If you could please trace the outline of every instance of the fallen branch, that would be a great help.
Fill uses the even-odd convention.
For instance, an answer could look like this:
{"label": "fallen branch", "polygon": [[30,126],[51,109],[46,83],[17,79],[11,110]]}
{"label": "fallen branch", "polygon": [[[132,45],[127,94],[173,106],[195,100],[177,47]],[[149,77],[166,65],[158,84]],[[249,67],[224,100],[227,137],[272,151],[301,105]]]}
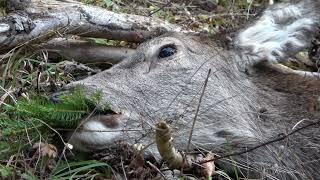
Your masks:
{"label": "fallen branch", "polygon": [[77,62],[84,63],[107,63],[112,65],[121,62],[121,60],[135,53],[135,50],[130,48],[122,47],[109,46],[97,44],[96,43],[83,40],[78,40],[62,38],[55,38],[47,43],[36,45],[32,48],[40,49],[44,50],[43,49],[48,51],[52,60],[52,54],[58,54],[70,60],[73,60]]}
{"label": "fallen branch", "polygon": [[[13,11],[5,17],[0,19],[0,50],[11,48],[23,43],[30,43],[34,41],[39,41],[40,36],[41,37],[40,41],[44,41],[43,36],[49,38],[53,35],[70,34],[76,34],[80,36],[95,37],[110,39],[124,40],[132,42],[141,42],[151,37],[156,36],[169,31],[181,31],[180,27],[158,19],[134,15],[115,13],[102,8],[85,5],[79,2],[71,0],[66,1],[48,0],[44,2],[40,0],[33,0],[29,1],[22,1],[16,6],[19,7],[19,12]],[[14,0],[9,1],[13,2]]]}

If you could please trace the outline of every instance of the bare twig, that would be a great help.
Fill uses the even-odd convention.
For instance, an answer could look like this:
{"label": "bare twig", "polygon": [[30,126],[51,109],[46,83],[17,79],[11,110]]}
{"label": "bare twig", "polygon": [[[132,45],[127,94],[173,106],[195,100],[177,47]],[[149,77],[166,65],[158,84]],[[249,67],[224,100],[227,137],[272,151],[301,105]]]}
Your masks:
{"label": "bare twig", "polygon": [[150,15],[148,15],[149,17],[163,9],[171,4],[171,0],[170,0],[165,4],[163,5],[158,9],[148,14]]}
{"label": "bare twig", "polygon": [[151,162],[147,161],[147,164],[152,168],[158,172],[164,179],[167,179],[163,173],[153,164]]}
{"label": "bare twig", "polygon": [[10,93],[13,93],[13,91],[7,90],[0,85],[0,89],[4,91],[6,93],[1,97],[0,101],[0,105],[4,103],[5,98],[7,95],[12,99],[15,104],[17,103],[17,102],[16,98]]}
{"label": "bare twig", "polygon": [[201,164],[204,163],[212,161],[216,161],[217,160],[226,158],[234,156],[240,155],[253,151],[257,149],[268,145],[273,143],[278,142],[287,138],[292,135],[305,129],[310,127],[315,126],[320,124],[320,120],[315,122],[314,122],[301,127],[294,130],[289,133],[279,137],[263,143],[254,147],[246,149],[246,150],[233,153],[227,154],[208,160],[200,162]]}
{"label": "bare twig", "polygon": [[209,69],[207,76],[205,80],[203,89],[201,95],[199,99],[199,101],[195,115],[193,121],[192,127],[190,133],[188,142],[186,152],[190,151],[189,150],[190,145],[192,136],[193,135],[193,131],[195,124],[195,123],[197,119],[201,103],[203,97],[208,81],[209,78],[211,73],[211,69]]}
{"label": "bare twig", "polygon": [[121,155],[120,159],[121,157],[121,166],[123,171],[124,177],[124,179],[128,180],[127,179],[127,178],[125,170],[123,163],[123,160]]}
{"label": "bare twig", "polygon": [[250,0],[250,1],[247,11],[247,18],[246,16],[247,20],[249,19],[250,11],[252,5],[254,0]]}
{"label": "bare twig", "polygon": [[[92,130],[79,128],[79,129],[76,130],[79,131],[81,130],[81,132],[122,132],[137,131],[143,131],[143,129],[127,129],[111,130]],[[55,128],[55,130],[60,131],[75,131],[75,129],[61,128]]]}

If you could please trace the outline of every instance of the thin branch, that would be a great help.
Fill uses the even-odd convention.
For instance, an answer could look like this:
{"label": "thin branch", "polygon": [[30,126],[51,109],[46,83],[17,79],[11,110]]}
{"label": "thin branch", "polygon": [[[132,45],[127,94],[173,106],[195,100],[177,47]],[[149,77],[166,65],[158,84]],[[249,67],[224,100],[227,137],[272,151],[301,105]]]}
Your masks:
{"label": "thin branch", "polygon": [[124,177],[125,180],[127,180],[127,178],[124,166],[122,156],[120,156],[121,160],[121,166],[123,171]]}
{"label": "thin branch", "polygon": [[104,63],[115,64],[119,63],[123,59],[135,53],[135,49],[128,48],[124,47],[111,46],[101,45],[90,41],[80,40],[76,40],[65,38],[55,38],[46,43],[41,44],[32,46],[33,49],[45,49],[49,52],[51,59],[57,54],[71,60],[74,60],[81,63]]}
{"label": "thin branch", "polygon": [[166,180],[167,179],[163,173],[160,171],[162,170],[160,170],[153,164],[149,161],[147,161],[147,163],[150,167],[158,172],[162,177],[162,178]]}
{"label": "thin branch", "polygon": [[163,9],[171,4],[171,0],[169,0],[169,1],[158,9],[148,14],[150,15],[148,15],[149,17]]}
{"label": "thin branch", "polygon": [[[113,130],[92,130],[79,128],[79,129],[76,130],[79,131],[81,130],[81,132],[122,132],[137,131],[143,131],[143,129],[129,129]],[[75,131],[75,129],[59,128],[55,128],[55,130],[60,131]]]}
{"label": "thin branch", "polygon": [[187,151],[188,153],[190,145],[192,136],[193,135],[193,131],[195,124],[195,123],[197,119],[201,103],[205,90],[207,86],[208,80],[210,76],[211,72],[211,69],[209,69],[207,76],[205,80],[203,89],[201,95],[199,99],[199,101],[195,115],[193,121],[192,127],[190,133],[188,142],[187,147],[186,153]]}
{"label": "thin branch", "polygon": [[249,19],[250,11],[252,5],[254,0],[251,0],[247,10],[247,18],[246,16],[247,20]]}
{"label": "thin branch", "polygon": [[263,143],[254,147],[246,149],[247,150],[237,152],[224,155],[204,161],[200,162],[200,164],[212,161],[215,161],[221,159],[227,158],[233,156],[241,155],[255,150],[262,147],[266,146],[273,143],[281,141],[296,133],[301,131],[312,126],[315,126],[320,124],[320,120],[315,122],[314,122],[301,127],[294,130],[287,134],[271,140]]}

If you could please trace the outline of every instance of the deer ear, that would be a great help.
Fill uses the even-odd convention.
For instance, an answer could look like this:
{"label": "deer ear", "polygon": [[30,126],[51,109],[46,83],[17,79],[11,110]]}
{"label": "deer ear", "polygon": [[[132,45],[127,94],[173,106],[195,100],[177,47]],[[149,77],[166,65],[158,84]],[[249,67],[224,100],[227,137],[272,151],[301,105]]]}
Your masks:
{"label": "deer ear", "polygon": [[241,50],[241,53],[254,63],[258,63],[264,60],[268,60],[274,62],[280,62],[306,48],[311,41],[313,36],[316,32],[316,28],[320,18],[319,13],[320,9],[317,1],[306,0],[304,1],[299,1],[296,3],[280,3],[266,9],[260,18],[250,26],[238,33],[234,42],[234,46]]}

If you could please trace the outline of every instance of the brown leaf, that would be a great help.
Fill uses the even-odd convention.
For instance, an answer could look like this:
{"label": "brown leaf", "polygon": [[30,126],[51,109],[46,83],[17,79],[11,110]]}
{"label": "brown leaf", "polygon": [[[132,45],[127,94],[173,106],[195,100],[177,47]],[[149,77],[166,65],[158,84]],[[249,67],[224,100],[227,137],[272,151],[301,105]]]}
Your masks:
{"label": "brown leaf", "polygon": [[57,152],[58,152],[56,147],[54,145],[46,143],[44,143],[40,142],[42,143],[36,143],[33,145],[33,149],[37,149],[37,153],[39,153],[42,157],[46,156],[50,158],[56,158],[57,156]]}
{"label": "brown leaf", "polygon": [[136,155],[132,161],[131,162],[129,166],[133,168],[142,167],[145,165],[145,161],[143,156],[142,153],[138,153],[140,154],[136,154]]}
{"label": "brown leaf", "polygon": [[[214,174],[215,170],[215,166],[214,161],[209,161],[211,162],[207,162],[203,164],[202,163],[203,168],[202,172],[205,177],[208,178],[212,176]],[[206,161],[214,158],[214,154],[210,152],[205,156],[207,157],[203,158],[203,161]]]}

